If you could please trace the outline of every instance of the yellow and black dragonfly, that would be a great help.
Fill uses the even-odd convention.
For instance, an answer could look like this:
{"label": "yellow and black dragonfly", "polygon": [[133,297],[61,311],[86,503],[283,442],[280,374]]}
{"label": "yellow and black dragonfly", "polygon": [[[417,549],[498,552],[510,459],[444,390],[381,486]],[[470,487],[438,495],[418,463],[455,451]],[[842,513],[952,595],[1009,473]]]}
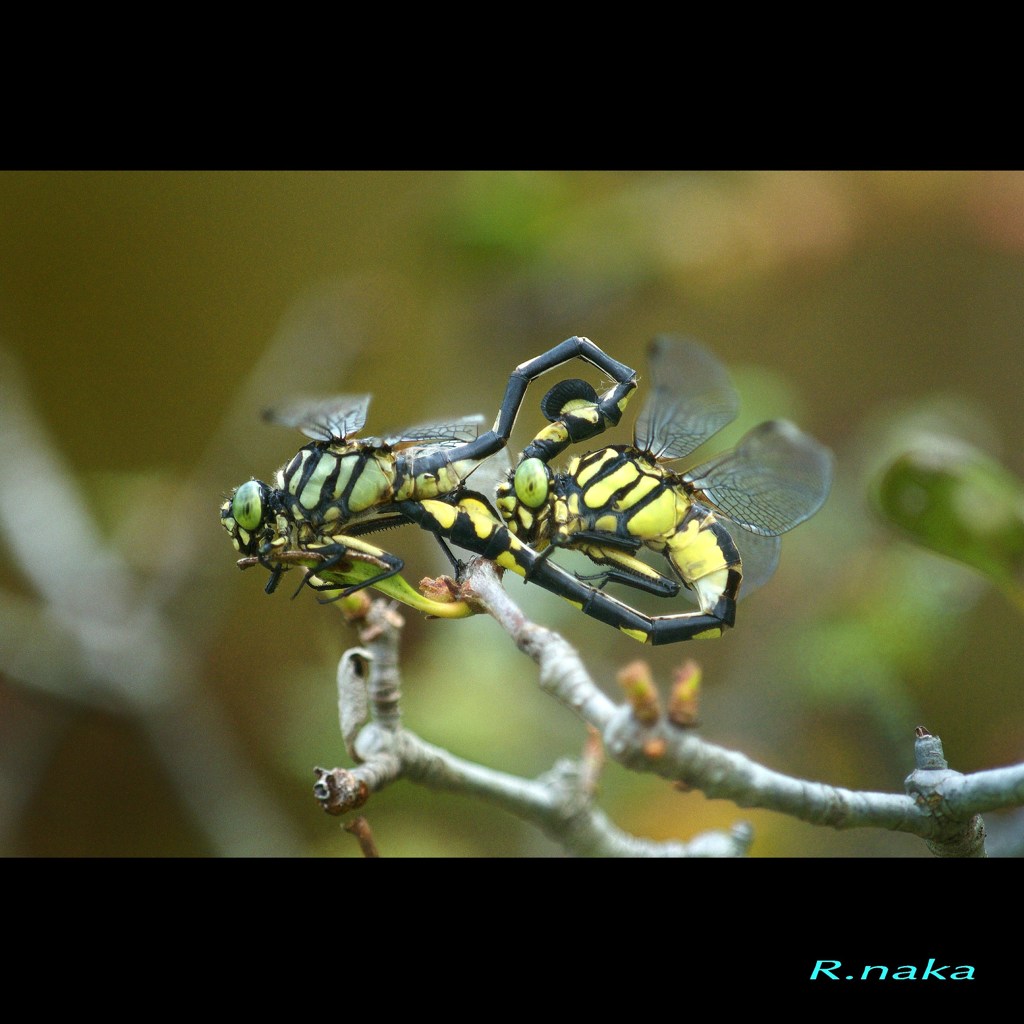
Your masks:
{"label": "yellow and black dragonfly", "polygon": [[[548,461],[566,448],[617,424],[636,384],[636,371],[607,355],[588,339],[574,336],[512,370],[494,427],[480,436],[481,416],[466,417],[451,422],[421,424],[384,437],[357,437],[367,418],[370,395],[339,396],[331,399],[300,400],[265,413],[266,420],[297,428],[312,440],[275,474],[273,486],[254,478],[234,490],[220,508],[221,520],[240,555],[258,558],[272,573],[266,592],[274,591],[286,563],[272,556],[314,545],[320,553],[330,548],[340,568],[351,551],[368,557],[361,565],[380,563],[380,572],[361,576],[347,587],[343,596],[394,577],[404,566],[403,560],[359,539],[361,535],[412,521],[401,509],[431,499],[461,500],[468,480],[484,462],[505,449],[531,381],[576,357],[592,364],[612,378],[612,385],[600,396],[591,388],[585,399],[566,404],[520,456]],[[459,565],[442,542],[454,566]]]}
{"label": "yellow and black dragonfly", "polygon": [[[495,494],[500,522],[476,504],[449,500],[397,503],[406,518],[525,577],[637,640],[657,644],[717,636],[734,624],[737,598],[769,579],[777,564],[781,536],[819,510],[832,486],[832,452],[788,421],[774,420],[755,427],[733,449],[680,473],[667,464],[685,458],[735,418],[739,399],[723,366],[698,343],[663,336],[650,349],[652,392],[635,426],[633,445],[614,445],[571,459],[563,472],[553,472],[545,458],[526,453]],[[603,592],[604,585],[615,582],[667,598],[685,590],[697,603],[697,611],[651,617]],[[563,381],[545,395],[542,410],[554,423],[570,408],[584,407],[593,400],[580,381]],[[581,552],[604,569],[593,576],[573,576],[549,559],[558,547]],[[663,575],[636,556],[643,547],[665,556],[673,575]]]}

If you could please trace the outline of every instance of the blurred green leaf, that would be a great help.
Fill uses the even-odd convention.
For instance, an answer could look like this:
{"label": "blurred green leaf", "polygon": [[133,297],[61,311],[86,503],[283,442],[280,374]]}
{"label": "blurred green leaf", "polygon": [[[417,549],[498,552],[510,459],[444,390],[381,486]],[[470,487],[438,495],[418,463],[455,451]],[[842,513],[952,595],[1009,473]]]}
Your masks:
{"label": "blurred green leaf", "polygon": [[916,445],[894,458],[879,474],[874,490],[875,505],[885,519],[922,546],[956,560],[985,574],[1024,609],[1024,484],[995,460],[959,439],[936,435],[921,438]]}

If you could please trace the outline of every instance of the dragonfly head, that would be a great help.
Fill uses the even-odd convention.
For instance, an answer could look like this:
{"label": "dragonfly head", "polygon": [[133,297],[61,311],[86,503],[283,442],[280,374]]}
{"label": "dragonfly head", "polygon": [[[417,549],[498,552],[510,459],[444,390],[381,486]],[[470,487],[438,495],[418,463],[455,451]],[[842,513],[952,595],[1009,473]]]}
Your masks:
{"label": "dragonfly head", "polygon": [[241,554],[249,556],[258,554],[268,523],[273,519],[273,512],[270,506],[270,487],[262,481],[252,479],[234,490],[228,500],[223,503],[220,511],[222,524],[229,534],[235,547]]}
{"label": "dragonfly head", "polygon": [[535,544],[545,538],[550,504],[554,489],[554,482],[552,472],[545,462],[537,457],[523,460],[496,489],[496,505],[508,529],[526,543]]}

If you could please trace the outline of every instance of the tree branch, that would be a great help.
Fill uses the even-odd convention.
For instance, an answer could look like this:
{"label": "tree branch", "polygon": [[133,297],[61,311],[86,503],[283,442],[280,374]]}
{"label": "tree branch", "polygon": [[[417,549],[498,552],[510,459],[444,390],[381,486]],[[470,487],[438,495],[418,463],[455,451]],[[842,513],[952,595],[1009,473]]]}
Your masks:
{"label": "tree branch", "polygon": [[401,727],[397,704],[400,684],[396,654],[402,619],[387,602],[373,601],[360,634],[361,646],[342,655],[338,677],[341,726],[347,749],[358,763],[355,768],[318,769],[314,795],[329,814],[342,814],[365,805],[370,796],[401,777],[432,789],[480,797],[537,826],[569,852],[589,856],[738,856],[748,849],[752,832],[742,825],[728,833],[711,832],[688,843],[647,841],[620,830],[593,804],[595,755],[592,750],[579,762],[563,759],[537,780],[524,779],[461,759]]}
{"label": "tree branch", "polygon": [[522,651],[539,664],[541,687],[601,733],[609,755],[632,770],[651,772],[704,792],[707,797],[729,799],[741,807],[754,807],[782,812],[810,823],[836,828],[875,827],[907,832],[927,840],[937,855],[984,856],[984,827],[976,816],[980,811],[1015,806],[1024,801],[1024,765],[965,776],[947,769],[918,768],[907,780],[907,795],[856,791],[794,778],[767,768],[736,752],[713,745],[662,717],[653,723],[639,721],[632,706],[616,707],[595,685],[571,645],[554,633],[530,622],[501,586],[494,565],[478,558],[470,566],[463,589],[463,599],[474,601],[498,621]]}

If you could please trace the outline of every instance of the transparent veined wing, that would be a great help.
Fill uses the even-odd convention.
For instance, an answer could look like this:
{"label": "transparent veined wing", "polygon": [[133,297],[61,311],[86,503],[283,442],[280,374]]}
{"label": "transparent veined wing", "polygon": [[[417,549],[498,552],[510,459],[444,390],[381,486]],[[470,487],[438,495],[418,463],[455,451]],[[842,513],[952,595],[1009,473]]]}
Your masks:
{"label": "transparent veined wing", "polygon": [[379,439],[384,444],[394,447],[409,445],[417,446],[414,450],[416,454],[423,454],[433,447],[453,447],[476,439],[479,433],[479,425],[485,421],[483,415],[477,414],[446,421],[416,424],[396,433]]}
{"label": "transparent veined wing", "polygon": [[[299,430],[306,436],[318,441],[342,443],[359,432],[365,424],[372,395],[367,394],[357,395],[341,395],[322,398],[300,397],[263,411],[264,421],[292,427]],[[484,416],[477,414],[441,422],[420,423],[385,437],[365,437],[361,439],[367,444],[394,447],[402,445],[424,445],[428,442],[449,443],[453,446],[475,440]]]}
{"label": "transparent veined wing", "polygon": [[324,398],[299,397],[277,406],[263,411],[262,416],[265,421],[295,428],[313,440],[329,442],[342,442],[359,431],[365,423],[371,398],[369,394],[356,395],[342,395]]}
{"label": "transparent veined wing", "polygon": [[718,360],[696,342],[671,336],[659,336],[652,342],[649,353],[651,388],[650,395],[635,425],[634,438],[635,447],[659,460],[682,459],[734,419],[738,411],[739,399],[726,370]]}
{"label": "transparent veined wing", "polygon": [[748,432],[736,447],[686,472],[682,477],[697,493],[698,500],[706,500],[748,531],[766,536],[777,536],[793,528],[814,514],[825,501],[831,486],[834,459],[830,450],[786,420],[764,422]]}
{"label": "transparent veined wing", "polygon": [[755,590],[770,579],[778,565],[781,547],[781,539],[777,536],[768,536],[752,533],[729,521],[726,516],[720,520],[727,526],[741,556],[743,578],[739,592],[739,600],[747,597]]}

